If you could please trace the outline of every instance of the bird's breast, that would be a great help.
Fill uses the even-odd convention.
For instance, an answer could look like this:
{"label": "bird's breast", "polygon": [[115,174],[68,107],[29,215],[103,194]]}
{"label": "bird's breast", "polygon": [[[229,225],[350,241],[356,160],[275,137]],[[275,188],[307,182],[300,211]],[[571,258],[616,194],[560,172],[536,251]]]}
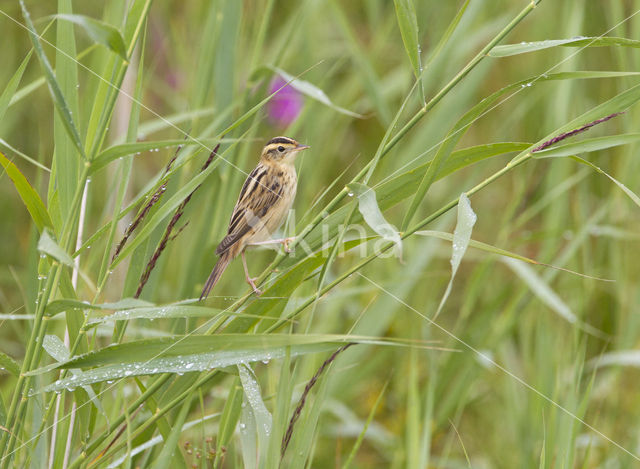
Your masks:
{"label": "bird's breast", "polygon": [[267,211],[261,218],[260,227],[254,231],[250,237],[249,242],[256,242],[265,241],[271,238],[275,232],[279,229],[286,219],[287,215],[293,204],[295,198],[297,187],[297,175],[294,167],[289,165],[279,165],[270,168],[268,172],[268,177],[264,177],[264,184],[273,195],[277,194],[277,199],[275,203],[269,207]]}

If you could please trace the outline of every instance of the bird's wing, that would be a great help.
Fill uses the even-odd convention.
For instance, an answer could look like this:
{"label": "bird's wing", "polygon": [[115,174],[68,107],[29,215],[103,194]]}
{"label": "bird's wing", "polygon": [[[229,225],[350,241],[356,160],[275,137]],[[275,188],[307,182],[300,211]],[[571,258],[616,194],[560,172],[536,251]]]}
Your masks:
{"label": "bird's wing", "polygon": [[269,209],[279,201],[283,192],[282,184],[274,184],[273,177],[269,173],[269,168],[260,163],[246,179],[231,217],[227,235],[217,247],[216,254],[220,255],[225,252],[253,228],[257,227],[263,223],[265,216],[269,213]]}

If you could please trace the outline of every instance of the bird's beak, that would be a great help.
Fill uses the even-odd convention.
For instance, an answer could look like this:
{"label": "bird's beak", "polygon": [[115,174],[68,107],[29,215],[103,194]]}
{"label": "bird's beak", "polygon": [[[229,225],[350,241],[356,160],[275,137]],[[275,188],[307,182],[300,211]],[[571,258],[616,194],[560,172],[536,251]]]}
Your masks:
{"label": "bird's beak", "polygon": [[299,151],[307,149],[311,147],[307,145],[306,145],[299,144],[295,147],[296,151]]}

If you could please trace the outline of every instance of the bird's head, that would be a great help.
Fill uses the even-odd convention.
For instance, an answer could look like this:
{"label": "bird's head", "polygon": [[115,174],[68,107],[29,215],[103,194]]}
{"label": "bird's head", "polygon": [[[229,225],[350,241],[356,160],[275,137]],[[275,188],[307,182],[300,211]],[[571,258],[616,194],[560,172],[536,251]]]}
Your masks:
{"label": "bird's head", "polygon": [[298,152],[309,148],[311,147],[299,143],[295,140],[287,137],[280,136],[271,139],[265,146],[263,149],[261,157],[265,161],[273,163],[285,163],[292,164]]}

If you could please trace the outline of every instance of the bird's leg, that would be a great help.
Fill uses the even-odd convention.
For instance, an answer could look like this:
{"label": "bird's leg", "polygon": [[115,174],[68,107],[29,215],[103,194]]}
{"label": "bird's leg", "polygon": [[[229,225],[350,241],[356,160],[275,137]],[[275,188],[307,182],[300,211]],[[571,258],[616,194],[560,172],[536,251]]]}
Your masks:
{"label": "bird's leg", "polygon": [[285,252],[289,253],[293,251],[290,249],[289,244],[295,240],[295,237],[286,237],[288,238],[272,239],[264,241],[249,243],[246,244],[254,246],[261,245],[278,244],[282,244],[284,248]]}
{"label": "bird's leg", "polygon": [[258,289],[256,285],[255,284],[255,279],[250,276],[247,266],[244,249],[241,254],[246,278],[246,280],[253,290],[256,295],[259,296],[262,294],[262,291]]}

